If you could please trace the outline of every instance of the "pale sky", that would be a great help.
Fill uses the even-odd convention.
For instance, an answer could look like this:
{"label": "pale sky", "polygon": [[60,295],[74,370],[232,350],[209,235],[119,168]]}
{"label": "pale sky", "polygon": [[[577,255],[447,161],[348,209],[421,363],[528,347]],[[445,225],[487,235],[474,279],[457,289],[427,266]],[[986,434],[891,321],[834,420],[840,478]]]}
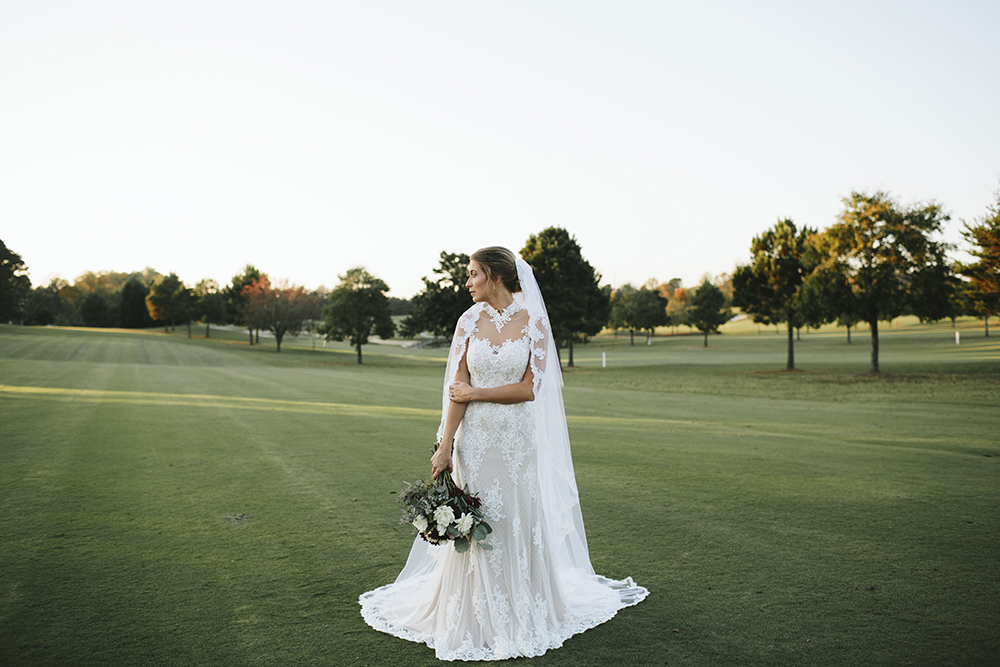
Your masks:
{"label": "pale sky", "polygon": [[0,12],[0,239],[25,259],[34,285],[92,270],[175,272],[190,285],[209,277],[224,285],[247,264],[306,287],[333,286],[350,266],[364,265],[404,298],[418,291],[443,250],[468,253],[494,243],[519,251],[529,235],[551,225],[568,228],[608,284],[680,277],[688,285],[748,260],[751,239],[783,217],[820,229],[832,223],[851,190],[887,189],[904,203],[936,199],[954,216],[945,237],[958,242],[960,223],[984,215],[1000,184],[1000,2],[920,2],[417,1],[205,2],[60,2],[5,0]]}

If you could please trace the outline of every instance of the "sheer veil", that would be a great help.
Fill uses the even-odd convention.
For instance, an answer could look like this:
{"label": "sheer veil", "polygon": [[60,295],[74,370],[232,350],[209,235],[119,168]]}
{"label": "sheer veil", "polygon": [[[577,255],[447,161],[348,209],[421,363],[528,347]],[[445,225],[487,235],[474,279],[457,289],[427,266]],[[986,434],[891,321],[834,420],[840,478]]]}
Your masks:
{"label": "sheer veil", "polygon": [[[590,561],[571,453],[562,393],[562,374],[545,304],[531,267],[522,258],[516,258],[516,264],[521,290],[513,296],[529,313],[527,332],[530,339],[530,366],[534,376],[534,409],[538,462],[539,498],[545,522],[544,526],[556,568],[570,586],[597,584],[616,590],[620,600],[619,608],[636,604],[648,596],[648,591],[628,578],[616,581],[596,574]],[[483,304],[475,303],[459,318],[451,345],[443,384],[441,424],[437,436],[440,443],[450,402],[448,388],[454,380],[469,339],[474,334]],[[440,556],[439,550],[417,539],[397,582],[430,572]]]}

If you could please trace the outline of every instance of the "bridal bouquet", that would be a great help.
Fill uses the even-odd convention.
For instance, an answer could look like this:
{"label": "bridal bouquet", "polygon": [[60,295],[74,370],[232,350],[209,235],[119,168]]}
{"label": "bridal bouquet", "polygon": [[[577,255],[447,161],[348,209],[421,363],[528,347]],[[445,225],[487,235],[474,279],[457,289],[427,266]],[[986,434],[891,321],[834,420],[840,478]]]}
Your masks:
{"label": "bridal bouquet", "polygon": [[[437,478],[426,481],[418,480],[416,484],[409,484],[397,498],[403,505],[403,516],[400,521],[401,525],[410,523],[418,530],[421,538],[434,545],[447,541],[453,541],[456,552],[463,553],[469,549],[473,540],[482,541],[493,529],[484,519],[481,501],[476,494],[469,493],[468,488],[462,489],[455,484],[449,472],[444,470]],[[482,548],[492,551],[492,545],[479,543]]]}

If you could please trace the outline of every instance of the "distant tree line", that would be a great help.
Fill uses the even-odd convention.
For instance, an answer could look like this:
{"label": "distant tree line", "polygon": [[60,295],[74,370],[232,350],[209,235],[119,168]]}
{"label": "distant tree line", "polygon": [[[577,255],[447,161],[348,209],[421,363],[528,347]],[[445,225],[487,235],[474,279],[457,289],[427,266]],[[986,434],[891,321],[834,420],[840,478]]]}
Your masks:
{"label": "distant tree line", "polygon": [[991,206],[987,215],[972,223],[965,223],[963,233],[977,262],[965,264],[949,261],[945,254],[951,247],[937,238],[948,216],[937,203],[903,205],[885,191],[871,193],[855,192],[843,199],[844,207],[835,223],[822,232],[806,227],[800,229],[789,219],[782,219],[751,242],[751,263],[737,267],[733,279],[735,304],[758,323],[786,323],[788,336],[786,369],[794,370],[794,330],[835,322],[847,328],[849,343],[851,327],[864,321],[871,332],[871,373],[879,373],[879,323],[909,313],[924,321],[936,321],[968,314],[984,318],[988,337],[988,317],[998,314],[1000,264],[1000,191],[997,206]]}
{"label": "distant tree line", "polygon": [[[657,328],[687,326],[700,332],[707,348],[709,336],[732,317],[734,305],[758,324],[786,324],[788,336],[787,369],[794,369],[794,331],[833,322],[846,327],[849,343],[851,328],[864,321],[871,332],[871,372],[879,372],[878,323],[909,313],[927,322],[969,314],[983,318],[989,335],[988,321],[1000,311],[1000,193],[983,217],[964,224],[963,235],[975,262],[951,263],[945,253],[952,248],[936,238],[948,216],[938,203],[902,205],[886,192],[851,193],[835,223],[823,232],[783,219],[751,241],[751,262],[715,278],[705,275],[699,285],[686,289],[678,278],[659,284],[653,278],[638,289],[628,283],[613,290],[584,258],[577,240],[564,229],[552,226],[528,238],[519,254],[532,268],[545,298],[558,352],[574,365],[574,344],[584,343],[604,329],[627,330],[633,346],[636,332],[646,332],[648,343]],[[149,268],[132,274],[87,272],[71,284],[59,278],[32,290],[22,258],[0,242],[0,320],[28,324],[139,328],[161,326],[168,330],[201,322],[208,338],[212,324],[245,327],[250,345],[258,344],[260,330],[272,332],[279,352],[285,336],[313,330],[331,340],[349,340],[362,364],[362,347],[373,335],[388,339],[397,332],[393,316],[403,317],[399,329],[403,337],[449,337],[458,318],[470,305],[466,283],[469,255],[444,252],[421,291],[410,299],[388,297],[389,286],[360,266],[348,270],[332,292],[323,287],[313,291],[284,282],[274,284],[266,274],[249,264],[224,287],[209,279],[188,288],[174,273],[164,276]]]}

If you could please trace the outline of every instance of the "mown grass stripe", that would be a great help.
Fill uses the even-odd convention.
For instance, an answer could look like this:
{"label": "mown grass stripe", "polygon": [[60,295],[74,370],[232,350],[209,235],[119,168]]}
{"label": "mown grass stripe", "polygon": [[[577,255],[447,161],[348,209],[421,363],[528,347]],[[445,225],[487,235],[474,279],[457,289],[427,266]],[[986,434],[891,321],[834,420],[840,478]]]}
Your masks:
{"label": "mown grass stripe", "polygon": [[213,407],[292,412],[337,414],[362,416],[367,415],[385,417],[438,417],[441,413],[436,410],[390,406],[381,406],[259,398],[237,397],[197,394],[178,394],[145,392],[0,385],[0,394],[58,400],[75,400],[131,404],[184,406],[197,407]]}

